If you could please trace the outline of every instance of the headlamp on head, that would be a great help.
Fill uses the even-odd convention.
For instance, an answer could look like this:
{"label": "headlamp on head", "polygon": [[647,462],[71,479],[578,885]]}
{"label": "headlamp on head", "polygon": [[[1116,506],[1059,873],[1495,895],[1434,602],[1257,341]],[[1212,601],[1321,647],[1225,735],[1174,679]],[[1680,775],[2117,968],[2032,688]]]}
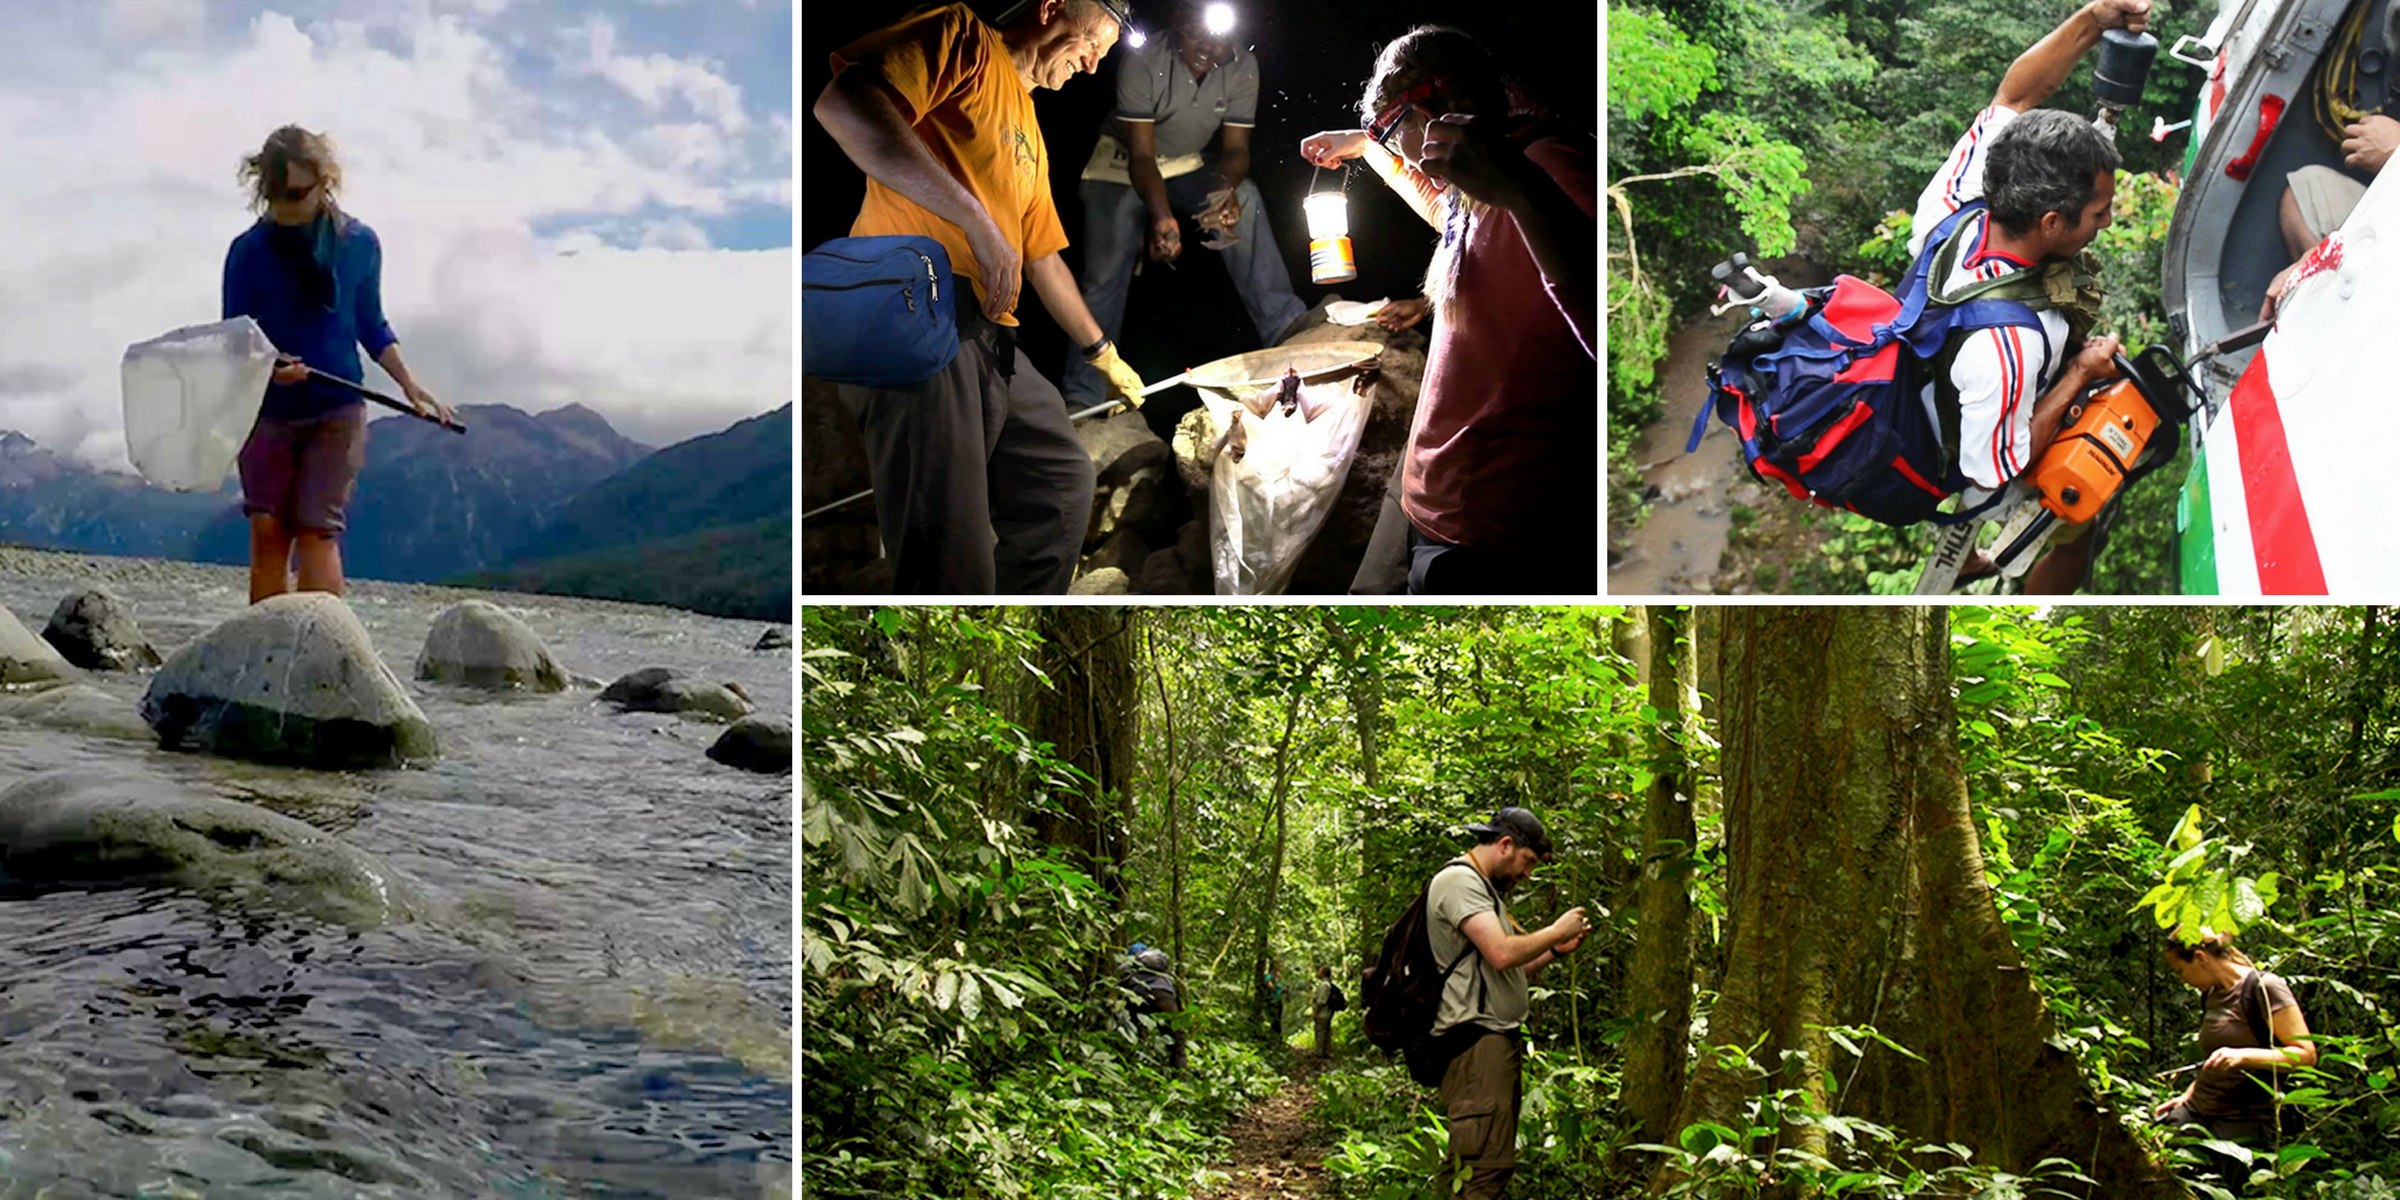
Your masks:
{"label": "headlamp on head", "polygon": [[1236,22],[1235,10],[1230,3],[1219,2],[1207,4],[1203,14],[1203,25],[1210,34],[1221,36],[1231,32]]}
{"label": "headlamp on head", "polygon": [[1452,77],[1446,73],[1437,73],[1421,83],[1403,92],[1382,108],[1369,123],[1366,131],[1371,139],[1379,144],[1387,144],[1387,140],[1410,106],[1429,99],[1448,84]]}

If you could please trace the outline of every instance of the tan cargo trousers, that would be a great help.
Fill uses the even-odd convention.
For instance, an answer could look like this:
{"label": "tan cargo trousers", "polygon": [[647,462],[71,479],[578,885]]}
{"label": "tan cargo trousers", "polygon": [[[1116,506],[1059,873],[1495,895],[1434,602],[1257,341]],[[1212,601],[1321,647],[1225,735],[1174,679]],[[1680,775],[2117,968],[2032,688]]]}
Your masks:
{"label": "tan cargo trousers", "polygon": [[1521,1091],[1522,1039],[1517,1033],[1490,1032],[1455,1057],[1445,1071],[1439,1091],[1447,1114],[1448,1152],[1443,1173],[1434,1180],[1433,1194],[1448,1197],[1460,1163],[1473,1171],[1460,1194],[1470,1200],[1499,1200],[1516,1164],[1515,1147]]}

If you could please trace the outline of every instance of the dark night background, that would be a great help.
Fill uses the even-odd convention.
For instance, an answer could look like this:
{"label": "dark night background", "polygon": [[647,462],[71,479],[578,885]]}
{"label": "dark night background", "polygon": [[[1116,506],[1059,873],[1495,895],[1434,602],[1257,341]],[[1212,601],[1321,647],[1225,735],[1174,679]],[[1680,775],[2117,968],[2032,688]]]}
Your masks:
{"label": "dark night background", "polygon": [[[1599,54],[1598,5],[1459,4],[1456,0],[1344,0],[1291,4],[1236,0],[1236,41],[1258,59],[1262,94],[1252,141],[1252,171],[1299,297],[1312,306],[1332,292],[1351,300],[1416,296],[1434,233],[1362,164],[1348,170],[1349,224],[1360,277],[1328,289],[1309,283],[1301,200],[1318,174],[1320,190],[1340,187],[1335,174],[1317,172],[1297,155],[1300,139],[1322,130],[1360,127],[1356,106],[1379,47],[1418,23],[1451,24],[1477,37],[1569,127],[1597,131]],[[1183,252],[1172,271],[1152,262],[1134,279],[1119,343],[1123,357],[1152,382],[1213,359],[1256,348],[1255,336],[1219,255],[1199,248],[1200,236],[1186,217]],[[796,73],[802,113],[800,240],[804,249],[846,234],[865,193],[864,177],[806,110],[830,79],[828,54],[857,37],[897,20],[916,6],[913,0],[863,0],[859,3],[808,5]],[[1083,213],[1078,180],[1113,103],[1116,64],[1125,51],[1122,40],[1095,75],[1078,75],[1062,89],[1035,91],[1055,202],[1071,244],[1063,257],[1080,278]],[[1068,352],[1063,336],[1028,285],[1017,304],[1024,348],[1038,369],[1056,383]],[[1171,438],[1175,421],[1198,402],[1188,389],[1172,389],[1143,408],[1154,430]],[[1135,21],[1156,34],[1170,14],[1165,0],[1135,0]],[[988,19],[1006,7],[1007,0],[972,3]]]}

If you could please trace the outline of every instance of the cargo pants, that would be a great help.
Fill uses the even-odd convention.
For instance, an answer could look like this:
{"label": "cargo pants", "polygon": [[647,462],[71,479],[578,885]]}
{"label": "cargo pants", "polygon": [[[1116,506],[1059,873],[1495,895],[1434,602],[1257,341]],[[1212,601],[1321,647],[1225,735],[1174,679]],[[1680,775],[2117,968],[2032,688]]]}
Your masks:
{"label": "cargo pants", "polygon": [[1077,567],[1094,493],[1095,473],[1058,389],[1036,372],[1024,352],[971,305],[972,293],[961,292],[960,352],[947,367],[921,383],[896,389],[837,385],[844,406],[858,419],[866,442],[881,536],[892,565],[894,594],[1064,595]]}
{"label": "cargo pants", "polygon": [[1523,1049],[1519,1033],[1489,1032],[1457,1055],[1445,1070],[1439,1090],[1447,1117],[1448,1149],[1443,1172],[1433,1180],[1432,1195],[1452,1196],[1451,1184],[1461,1163],[1473,1172],[1458,1194],[1470,1200],[1498,1200],[1515,1168]]}

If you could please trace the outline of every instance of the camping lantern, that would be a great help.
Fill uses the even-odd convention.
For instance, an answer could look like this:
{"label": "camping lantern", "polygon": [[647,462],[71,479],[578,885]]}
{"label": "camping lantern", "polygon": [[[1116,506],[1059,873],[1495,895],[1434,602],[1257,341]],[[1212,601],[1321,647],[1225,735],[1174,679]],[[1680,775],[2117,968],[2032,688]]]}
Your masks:
{"label": "camping lantern", "polygon": [[1346,196],[1341,192],[1310,194],[1303,202],[1310,237],[1309,250],[1312,282],[1322,285],[1348,281],[1357,277],[1351,241],[1347,234]]}

